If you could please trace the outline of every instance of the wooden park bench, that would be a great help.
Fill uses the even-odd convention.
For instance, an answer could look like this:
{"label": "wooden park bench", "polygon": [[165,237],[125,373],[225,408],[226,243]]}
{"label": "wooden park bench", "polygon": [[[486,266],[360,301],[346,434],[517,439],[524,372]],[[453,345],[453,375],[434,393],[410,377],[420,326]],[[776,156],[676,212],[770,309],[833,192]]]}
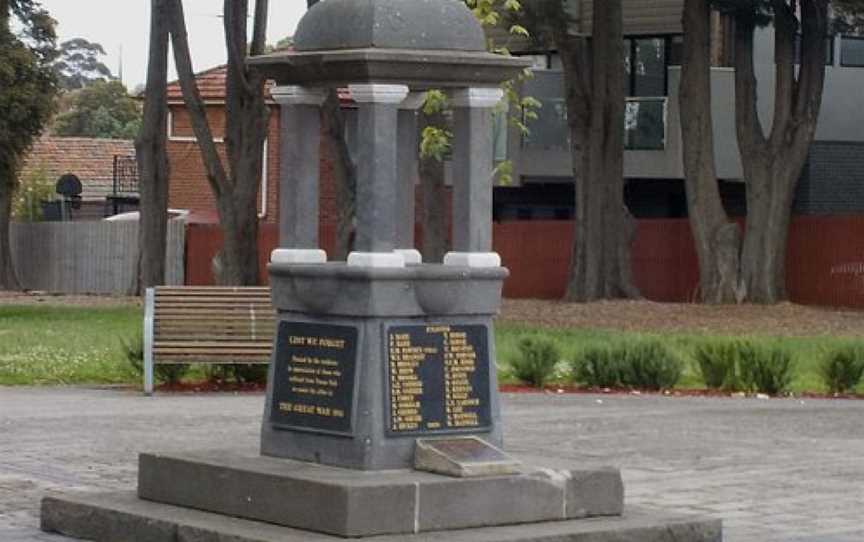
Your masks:
{"label": "wooden park bench", "polygon": [[144,391],[148,396],[153,393],[155,364],[183,364],[196,363],[219,364],[268,363],[272,352],[275,327],[275,312],[271,304],[270,289],[266,287],[157,287],[146,290],[144,330]]}

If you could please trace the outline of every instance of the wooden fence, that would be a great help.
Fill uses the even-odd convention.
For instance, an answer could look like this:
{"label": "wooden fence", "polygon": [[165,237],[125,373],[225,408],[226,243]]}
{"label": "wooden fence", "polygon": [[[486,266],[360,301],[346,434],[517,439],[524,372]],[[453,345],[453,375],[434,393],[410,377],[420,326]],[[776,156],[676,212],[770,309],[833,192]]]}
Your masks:
{"label": "wooden fence", "polygon": [[[803,304],[864,308],[864,216],[843,217],[794,217],[790,233],[787,266],[787,284],[791,300]],[[494,224],[494,247],[512,273],[505,284],[504,295],[511,298],[562,298],[566,288],[574,230],[571,221],[519,221]],[[638,221],[632,259],[635,282],[647,299],[663,302],[689,302],[696,299],[698,292],[698,264],[687,219],[647,219]],[[210,261],[221,244],[221,235],[216,225],[190,225],[188,234],[187,285],[205,285],[213,283]],[[262,225],[259,247],[263,265],[276,244],[276,228],[271,225]],[[325,249],[330,249],[333,233],[322,227],[321,235]],[[262,264],[262,283],[266,281],[266,270]]]}
{"label": "wooden fence", "polygon": [[[138,235],[138,223],[134,221],[100,222],[69,222],[13,223],[11,233],[13,259],[19,279],[25,289],[72,294],[127,294],[133,283],[137,259]],[[166,280],[169,285],[184,285],[185,224],[181,221],[173,221],[169,224],[166,266]]]}

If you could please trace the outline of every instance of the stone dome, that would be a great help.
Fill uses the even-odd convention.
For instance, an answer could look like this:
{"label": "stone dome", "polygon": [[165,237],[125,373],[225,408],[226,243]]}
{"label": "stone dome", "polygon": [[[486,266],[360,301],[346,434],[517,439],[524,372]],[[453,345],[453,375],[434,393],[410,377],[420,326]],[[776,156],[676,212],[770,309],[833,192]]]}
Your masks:
{"label": "stone dome", "polygon": [[475,52],[485,51],[485,36],[482,27],[462,0],[322,0],[306,13],[299,25],[294,37],[294,49],[299,52],[369,48],[390,49],[438,50],[468,51]]}

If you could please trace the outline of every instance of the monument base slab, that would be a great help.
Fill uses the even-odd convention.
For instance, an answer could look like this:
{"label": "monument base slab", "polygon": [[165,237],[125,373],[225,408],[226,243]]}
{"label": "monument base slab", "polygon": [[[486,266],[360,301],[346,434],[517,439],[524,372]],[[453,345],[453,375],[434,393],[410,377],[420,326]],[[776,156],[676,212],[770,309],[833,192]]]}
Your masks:
{"label": "monument base slab", "polygon": [[345,537],[364,537],[388,534],[402,534],[618,515],[623,511],[623,484],[618,470],[558,471],[527,469],[521,474],[470,478],[459,478],[410,470],[362,471],[259,456],[242,457],[216,453],[171,456],[144,454],[140,456],[138,496],[146,500]]}
{"label": "monument base slab", "polygon": [[[285,527],[141,500],[132,492],[119,493],[46,496],[42,504],[42,530],[77,538],[100,542],[334,542],[345,538]],[[363,539],[372,542],[432,542],[444,539],[455,542],[722,542],[721,520],[663,514],[634,508],[628,510],[625,516],[538,523],[506,527],[491,527],[449,531],[443,537],[441,532],[406,535],[389,535]]]}

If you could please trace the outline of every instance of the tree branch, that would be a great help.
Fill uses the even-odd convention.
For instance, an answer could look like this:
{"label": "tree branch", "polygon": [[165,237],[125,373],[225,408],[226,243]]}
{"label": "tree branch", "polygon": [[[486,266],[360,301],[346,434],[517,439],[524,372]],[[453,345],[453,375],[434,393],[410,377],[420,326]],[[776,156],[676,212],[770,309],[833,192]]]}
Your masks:
{"label": "tree branch", "polygon": [[198,89],[192,65],[182,3],[180,0],[170,0],[170,11],[169,22],[171,39],[178,76],[183,95],[206,170],[209,183],[217,196],[223,192],[228,185],[229,181],[224,167],[218,154],[213,138],[212,131],[207,118],[206,107]]}

